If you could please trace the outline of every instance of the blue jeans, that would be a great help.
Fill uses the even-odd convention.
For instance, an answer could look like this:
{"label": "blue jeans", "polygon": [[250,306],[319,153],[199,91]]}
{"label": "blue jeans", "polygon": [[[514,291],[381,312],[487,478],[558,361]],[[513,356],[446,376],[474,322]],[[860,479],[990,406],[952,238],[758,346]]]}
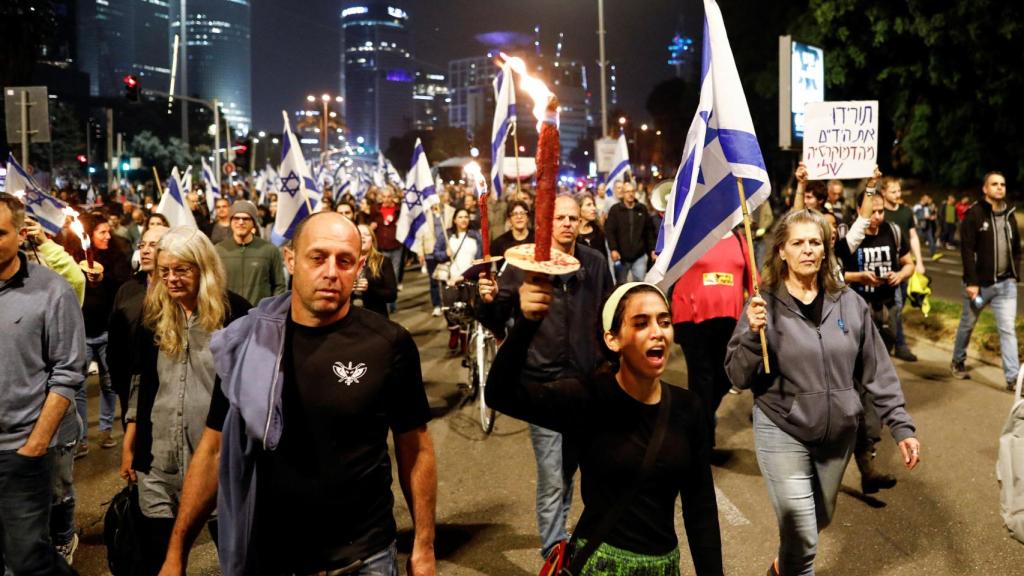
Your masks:
{"label": "blue jeans", "polygon": [[576,458],[563,453],[562,434],[531,424],[529,428],[537,469],[536,513],[541,542],[541,556],[546,557],[547,553],[560,541],[568,538],[566,525],[573,494],[573,478],[576,467]]}
{"label": "blue jeans", "polygon": [[57,444],[54,450],[53,495],[50,523],[50,535],[55,545],[68,544],[72,539],[76,530],[75,519],[75,493],[73,481],[74,455],[80,434],[81,426],[76,409],[69,409],[62,420],[57,433]]}
{"label": "blue jeans", "polygon": [[[982,308],[987,305],[991,305],[999,334],[1003,369],[1006,382],[1015,382],[1020,366],[1018,354],[1018,344],[1015,328],[1015,321],[1017,305],[1017,288],[1015,279],[1009,278],[987,287],[981,287],[980,294],[983,300]],[[975,309],[964,289],[961,316],[955,340],[953,362],[960,363],[966,360],[967,347],[981,309]]]}
{"label": "blue jeans", "polygon": [[831,522],[840,485],[855,443],[856,430],[849,431],[843,438],[824,444],[805,444],[782,430],[755,405],[753,412],[754,435],[757,458],[779,524],[780,540],[778,555],[780,573],[789,576],[813,576],[818,534]]}
{"label": "blue jeans", "polygon": [[[112,385],[108,367],[106,350],[107,348],[108,334],[105,332],[98,336],[86,339],[88,362],[96,361],[98,368],[101,392],[100,397],[100,410],[99,427],[100,431],[112,431],[116,408],[117,396]],[[81,440],[85,441],[88,426],[86,385],[83,385],[76,394],[76,404],[82,423]]]}
{"label": "blue jeans", "polygon": [[396,545],[393,541],[387,548],[369,557],[363,561],[363,564],[352,576],[398,576],[399,573],[397,563],[397,550]]}
{"label": "blue jeans", "polygon": [[615,266],[616,284],[623,284],[628,280],[627,275],[631,273],[634,281],[643,281],[647,271],[647,255],[643,255],[632,261],[628,261],[621,259]]}
{"label": "blue jeans", "polygon": [[436,260],[431,256],[427,256],[425,259],[430,287],[430,296],[432,307],[438,307],[442,306],[439,284],[433,277],[434,272],[438,264]]}
{"label": "blue jeans", "polygon": [[895,336],[895,344],[896,348],[906,348],[907,344],[903,327],[902,318],[902,310],[904,306],[907,286],[907,282],[904,282],[899,288],[895,290],[895,305],[890,308],[890,322],[894,328]]}
{"label": "blue jeans", "polygon": [[19,455],[14,451],[0,452],[0,573],[6,570],[19,576],[28,575],[72,574],[71,569],[52,545],[49,535],[52,492],[53,454],[49,453],[41,457],[31,458]]}

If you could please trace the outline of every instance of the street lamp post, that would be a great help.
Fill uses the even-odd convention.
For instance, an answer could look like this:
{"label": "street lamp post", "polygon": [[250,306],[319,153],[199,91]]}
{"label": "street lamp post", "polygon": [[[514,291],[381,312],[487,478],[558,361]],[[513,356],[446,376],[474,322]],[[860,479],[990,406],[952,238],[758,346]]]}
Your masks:
{"label": "street lamp post", "polygon": [[[331,119],[334,113],[329,110],[329,105],[333,98],[329,94],[325,93],[320,96],[322,107],[319,130],[320,134],[321,158],[322,163],[326,161],[328,150],[328,142],[327,142],[329,126],[333,123]],[[315,103],[317,99],[312,95],[307,95],[307,101],[311,103]],[[340,96],[335,96],[333,100],[338,103],[342,103],[344,99]]]}

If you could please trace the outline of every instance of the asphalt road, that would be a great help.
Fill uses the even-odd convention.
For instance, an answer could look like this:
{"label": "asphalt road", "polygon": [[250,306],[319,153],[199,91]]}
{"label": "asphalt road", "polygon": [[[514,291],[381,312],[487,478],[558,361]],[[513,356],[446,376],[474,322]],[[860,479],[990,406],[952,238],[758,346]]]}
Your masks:
{"label": "asphalt road", "polygon": [[[921,360],[915,364],[896,363],[922,445],[923,464],[914,472],[903,471],[891,437],[878,445],[881,467],[899,476],[899,485],[872,498],[860,494],[857,468],[851,465],[845,476],[834,523],[821,535],[816,569],[820,575],[1024,575],[1024,545],[1009,538],[999,516],[998,486],[994,474],[998,436],[1011,405],[1011,396],[1003,390],[1000,369],[970,360],[972,380],[954,382],[947,374],[951,343],[915,342],[911,344]],[[534,515],[535,467],[525,423],[500,415],[493,434],[484,436],[470,407],[458,407],[467,371],[446,351],[447,334],[440,319],[430,317],[423,277],[410,270],[395,318],[412,332],[420,347],[427,390],[436,418],[429,426],[436,446],[439,470],[437,551],[440,575],[536,575],[540,562]],[[718,444],[731,458],[714,469],[727,574],[763,574],[778,545],[776,522],[754,456],[750,423],[751,395],[727,395],[719,414]],[[91,454],[77,463],[78,521],[84,535],[74,565],[84,575],[107,574],[101,524],[103,505],[123,484],[117,477],[118,450],[101,450],[94,445]],[[217,574],[215,552],[205,535],[193,553],[189,573]],[[399,549],[409,552],[411,522],[396,483],[396,516],[400,525]],[[675,348],[666,379],[675,384],[685,384],[685,368],[680,351]],[[684,529],[679,518],[676,525],[683,545],[682,574],[695,574],[685,547]],[[95,378],[91,378],[91,432],[95,439],[97,394]],[[573,519],[582,510],[577,490]]]}

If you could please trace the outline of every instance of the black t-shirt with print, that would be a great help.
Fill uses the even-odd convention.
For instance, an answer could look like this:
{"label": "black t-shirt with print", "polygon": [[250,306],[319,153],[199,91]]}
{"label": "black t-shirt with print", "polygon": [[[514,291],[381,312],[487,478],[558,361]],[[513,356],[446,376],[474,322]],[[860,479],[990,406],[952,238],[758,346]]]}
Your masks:
{"label": "black t-shirt with print", "polygon": [[[284,429],[277,449],[257,455],[257,498],[251,549],[258,553],[261,574],[309,573],[343,567],[383,549],[395,539],[396,528],[393,516],[392,470],[387,443],[388,430],[401,435],[430,421],[430,412],[422,380],[419,354],[411,335],[403,328],[370,311],[354,307],[341,321],[321,329],[302,326],[287,320],[282,399]],[[228,403],[218,388],[208,426],[222,426]]]}
{"label": "black t-shirt with print", "polygon": [[[869,271],[880,277],[897,272],[902,266],[898,263],[901,258],[910,252],[906,235],[900,234],[899,246],[892,226],[884,221],[878,228],[878,233],[874,235],[866,235],[858,248],[851,253],[845,240],[841,240],[836,243],[836,255],[841,261],[845,272],[858,272]],[[868,302],[885,304],[895,298],[895,287],[885,284],[875,287],[859,283],[851,283],[850,286]]]}

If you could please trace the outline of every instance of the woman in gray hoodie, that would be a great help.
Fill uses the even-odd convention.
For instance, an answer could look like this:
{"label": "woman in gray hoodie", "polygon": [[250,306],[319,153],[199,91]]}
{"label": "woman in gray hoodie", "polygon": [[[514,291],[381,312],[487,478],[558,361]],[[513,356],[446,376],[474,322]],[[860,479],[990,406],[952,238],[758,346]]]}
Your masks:
{"label": "woman in gray hoodie", "polygon": [[[762,295],[751,298],[734,331],[726,354],[726,370],[734,387],[753,390],[755,401],[753,417],[757,458],[779,523],[780,541],[778,557],[768,571],[768,575],[813,575],[818,533],[831,522],[841,480],[855,443],[858,416],[863,410],[858,389],[865,388],[874,396],[875,410],[892,432],[908,469],[913,469],[919,461],[920,448],[914,425],[905,408],[905,402],[898,378],[864,301],[830,275],[832,256],[829,225],[819,213],[801,209],[787,214],[778,228],[766,264]],[[765,374],[759,332],[764,329],[771,372]]]}

